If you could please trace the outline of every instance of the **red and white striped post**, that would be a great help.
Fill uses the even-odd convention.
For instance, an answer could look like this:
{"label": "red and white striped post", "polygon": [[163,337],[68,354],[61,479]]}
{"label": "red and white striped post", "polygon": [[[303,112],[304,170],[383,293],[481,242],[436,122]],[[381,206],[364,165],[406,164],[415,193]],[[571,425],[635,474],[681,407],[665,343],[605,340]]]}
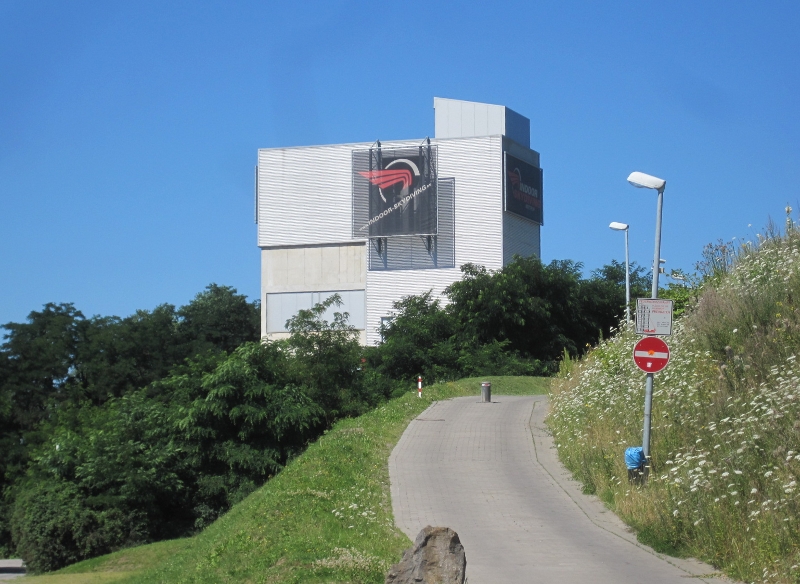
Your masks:
{"label": "red and white striped post", "polygon": [[420,375],[418,378],[418,397],[421,398],[422,392],[422,378]]}

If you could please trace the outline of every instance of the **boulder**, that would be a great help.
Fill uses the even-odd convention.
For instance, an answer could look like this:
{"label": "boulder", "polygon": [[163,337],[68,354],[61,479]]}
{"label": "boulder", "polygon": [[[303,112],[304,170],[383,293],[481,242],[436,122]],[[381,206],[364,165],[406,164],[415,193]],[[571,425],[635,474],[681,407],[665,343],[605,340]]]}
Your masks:
{"label": "boulder", "polygon": [[412,548],[405,550],[401,561],[391,568],[385,580],[385,584],[465,584],[466,558],[464,549],[456,532],[449,528],[426,526],[418,535]]}

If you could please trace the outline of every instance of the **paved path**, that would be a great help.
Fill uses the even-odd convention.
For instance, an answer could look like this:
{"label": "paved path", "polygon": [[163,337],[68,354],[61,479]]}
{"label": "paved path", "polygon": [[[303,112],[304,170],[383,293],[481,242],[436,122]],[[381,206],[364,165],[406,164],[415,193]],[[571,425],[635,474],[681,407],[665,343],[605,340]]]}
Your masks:
{"label": "paved path", "polygon": [[435,403],[409,425],[390,457],[391,494],[396,524],[413,540],[424,525],[446,526],[456,530],[466,550],[468,584],[585,583],[595,584],[721,582],[714,568],[696,561],[667,558],[638,543],[621,521],[596,498],[585,496],[557,460],[552,441],[543,428],[548,399],[544,396],[495,396],[492,404],[479,403],[474,396]]}

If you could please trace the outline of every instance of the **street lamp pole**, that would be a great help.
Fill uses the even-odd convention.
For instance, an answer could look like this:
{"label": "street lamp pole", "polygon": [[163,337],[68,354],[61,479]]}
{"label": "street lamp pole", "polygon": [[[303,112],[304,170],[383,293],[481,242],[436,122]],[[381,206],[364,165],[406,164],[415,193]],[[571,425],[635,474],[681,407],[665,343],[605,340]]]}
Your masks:
{"label": "street lamp pole", "polygon": [[663,195],[664,187],[663,185],[658,189],[657,210],[655,237],[655,245],[652,283],[651,298],[655,299],[658,298],[658,283],[661,264],[660,254],[661,240],[662,213],[663,201]]}
{"label": "street lamp pole", "polygon": [[613,222],[608,226],[613,230],[620,231],[624,231],[625,235],[625,265],[626,271],[625,276],[626,298],[626,321],[629,325],[631,321],[630,310],[630,281],[629,258],[629,244],[628,235],[629,225],[617,222]]}
{"label": "street lamp pole", "polygon": [[[658,195],[655,237],[655,244],[653,268],[651,298],[656,299],[658,295],[658,281],[660,266],[660,255],[663,197],[666,181],[640,172],[632,172],[628,178],[628,182],[637,188],[645,188],[657,190]],[[652,401],[654,378],[654,373],[647,373],[645,391],[644,419],[643,430],[643,451],[646,461],[645,477],[650,466],[650,444]]]}

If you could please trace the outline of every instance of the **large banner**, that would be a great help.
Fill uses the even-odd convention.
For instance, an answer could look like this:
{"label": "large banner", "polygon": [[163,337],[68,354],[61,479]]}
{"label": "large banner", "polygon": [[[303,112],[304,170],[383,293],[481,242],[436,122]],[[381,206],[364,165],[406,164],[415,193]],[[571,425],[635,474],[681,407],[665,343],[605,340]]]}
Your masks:
{"label": "large banner", "polygon": [[520,160],[505,152],[505,210],[518,215],[542,225],[543,221],[543,203],[542,190],[543,182],[542,169]]}
{"label": "large banner", "polygon": [[435,235],[437,231],[437,199],[436,146],[423,145],[418,147],[390,148],[372,148],[368,151],[353,152],[353,181],[354,213],[353,236],[359,238],[369,238],[409,235]]}

